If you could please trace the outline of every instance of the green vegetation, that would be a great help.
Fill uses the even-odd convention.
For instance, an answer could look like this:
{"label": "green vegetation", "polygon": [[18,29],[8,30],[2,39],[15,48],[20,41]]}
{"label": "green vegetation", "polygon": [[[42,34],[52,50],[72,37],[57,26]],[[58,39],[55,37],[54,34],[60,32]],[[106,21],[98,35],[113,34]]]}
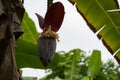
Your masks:
{"label": "green vegetation", "polygon": [[67,53],[63,52],[56,53],[56,55],[59,55],[59,60],[56,64],[56,66],[52,66],[50,63],[50,67],[51,66],[49,71],[47,72],[53,72],[49,75],[45,77],[47,78],[43,78],[39,80],[52,80],[50,79],[55,80],[120,80],[120,66],[115,65],[113,61],[111,60],[106,63],[103,63],[103,65],[101,59],[101,55],[100,51],[96,50],[93,51],[91,56],[86,56],[86,53],[83,51],[79,49],[75,49],[73,50],[72,50],[68,52]]}
{"label": "green vegetation", "polygon": [[37,80],[37,77],[23,77],[23,80]]}

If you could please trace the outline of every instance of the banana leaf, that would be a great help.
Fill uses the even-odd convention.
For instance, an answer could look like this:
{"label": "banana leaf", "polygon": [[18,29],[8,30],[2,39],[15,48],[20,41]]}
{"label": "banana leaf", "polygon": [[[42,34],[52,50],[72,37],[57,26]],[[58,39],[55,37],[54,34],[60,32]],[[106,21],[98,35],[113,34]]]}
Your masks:
{"label": "banana leaf", "polygon": [[97,36],[101,41],[102,39],[102,41],[104,45],[115,58],[118,62],[120,65],[120,12],[116,11],[117,9],[118,11],[119,7],[117,0],[69,0],[74,6],[75,4],[78,11],[85,20],[89,27],[94,33],[98,33]]}

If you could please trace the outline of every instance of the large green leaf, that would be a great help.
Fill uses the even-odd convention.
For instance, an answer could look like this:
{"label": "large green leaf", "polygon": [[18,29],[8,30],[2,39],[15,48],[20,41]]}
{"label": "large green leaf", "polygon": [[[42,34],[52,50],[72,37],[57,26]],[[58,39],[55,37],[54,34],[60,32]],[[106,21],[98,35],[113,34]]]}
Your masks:
{"label": "large green leaf", "polygon": [[[110,10],[119,9],[117,0],[69,0],[71,3],[76,4],[76,7],[78,11],[83,17],[86,21],[88,25],[93,31],[94,32],[100,32],[98,33],[98,37],[100,40],[101,38],[104,45],[105,45],[107,49],[112,53],[110,54],[113,54],[118,50],[120,49],[120,13],[116,11],[110,12]],[[120,64],[120,52],[118,51],[116,56],[115,57]]]}
{"label": "large green leaf", "polygon": [[17,42],[16,52],[16,56],[17,66],[20,68],[30,67],[33,68],[41,68],[42,67],[43,69],[42,63],[40,61],[37,51],[37,46],[36,45],[21,39],[20,38]]}
{"label": "large green leaf", "polygon": [[71,50],[67,55],[66,53],[67,56],[65,57],[69,59],[65,61],[67,61],[65,65],[65,70],[64,75],[65,73],[65,79],[68,80],[77,80],[79,77],[79,71],[80,69],[79,65],[80,61],[79,61],[81,56],[80,55],[82,51],[78,49],[73,49],[75,50]]}
{"label": "large green leaf", "polygon": [[31,43],[36,44],[37,38],[39,33],[37,32],[36,27],[34,23],[31,18],[30,19],[27,13],[25,13],[24,16],[22,23],[22,27],[24,31],[24,34],[23,34],[21,39]]}
{"label": "large green leaf", "polygon": [[102,64],[101,58],[101,54],[100,51],[96,50],[95,49],[90,57],[90,61],[88,67],[88,69],[87,73],[88,71],[88,76],[92,78],[92,79],[97,76],[100,71]]}
{"label": "large green leaf", "polygon": [[38,53],[37,50],[37,42],[36,44],[38,33],[35,26],[34,22],[29,18],[27,13],[25,13],[24,16],[22,23],[22,27],[24,31],[24,34],[20,37],[21,38],[17,40],[16,45],[16,58],[17,64],[19,68],[28,67],[39,68],[43,67],[39,59]]}

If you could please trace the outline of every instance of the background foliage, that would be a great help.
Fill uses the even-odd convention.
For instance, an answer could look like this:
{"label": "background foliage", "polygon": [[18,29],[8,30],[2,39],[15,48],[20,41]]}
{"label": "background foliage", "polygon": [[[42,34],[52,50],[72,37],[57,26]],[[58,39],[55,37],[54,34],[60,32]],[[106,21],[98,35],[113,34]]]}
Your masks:
{"label": "background foliage", "polygon": [[120,66],[116,66],[113,62],[112,60],[102,64],[101,57],[100,58],[101,54],[100,51],[96,50],[93,51],[91,56],[86,56],[86,53],[83,51],[79,49],[76,49],[72,50],[66,53],[64,52],[55,53],[60,55],[59,59],[60,59],[58,63],[54,66],[50,67],[50,70],[49,68],[48,72],[52,72],[51,74],[44,78],[39,79],[41,80],[120,80]]}

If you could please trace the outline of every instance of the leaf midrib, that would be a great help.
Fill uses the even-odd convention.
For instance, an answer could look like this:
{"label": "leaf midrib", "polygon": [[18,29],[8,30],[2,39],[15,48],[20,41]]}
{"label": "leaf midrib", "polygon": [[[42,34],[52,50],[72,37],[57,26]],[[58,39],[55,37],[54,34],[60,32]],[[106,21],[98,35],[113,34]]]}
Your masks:
{"label": "leaf midrib", "polygon": [[17,53],[17,55],[20,55],[32,57],[39,57],[37,55],[33,55],[22,53]]}
{"label": "leaf midrib", "polygon": [[70,80],[72,80],[73,76],[74,64],[74,60],[75,56],[74,54],[72,61],[71,72]]}
{"label": "leaf midrib", "polygon": [[31,37],[34,41],[36,45],[37,44],[36,41],[36,40],[33,35],[31,31],[26,23],[26,22],[23,18],[23,23],[24,23],[28,31],[31,36]]}
{"label": "leaf midrib", "polygon": [[118,30],[116,25],[115,24],[112,20],[110,16],[106,13],[106,11],[102,6],[98,0],[96,0],[96,2],[104,13],[112,24],[115,28],[118,33],[120,34],[119,30]]}

